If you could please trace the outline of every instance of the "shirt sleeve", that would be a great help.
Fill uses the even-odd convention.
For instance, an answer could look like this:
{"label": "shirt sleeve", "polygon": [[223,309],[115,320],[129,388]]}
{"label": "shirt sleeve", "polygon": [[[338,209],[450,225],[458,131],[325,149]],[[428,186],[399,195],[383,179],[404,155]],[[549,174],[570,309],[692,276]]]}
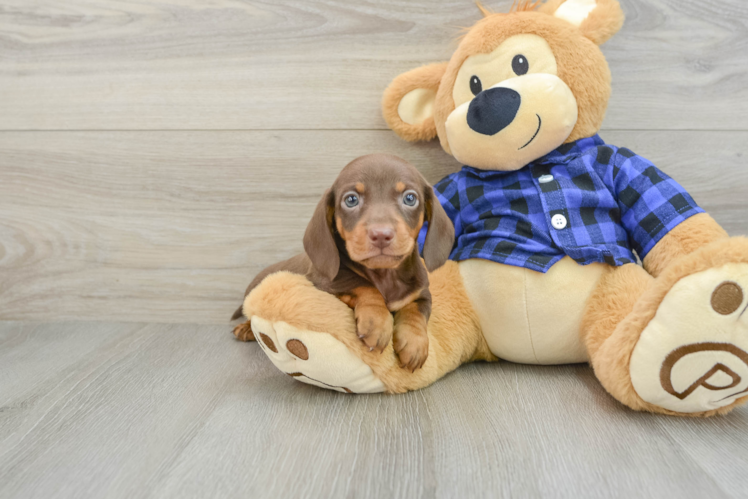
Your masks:
{"label": "shirt sleeve", "polygon": [[[433,188],[436,198],[443,208],[455,227],[455,236],[459,234],[458,230],[460,206],[459,191],[459,181],[460,171],[446,177],[437,183]],[[428,222],[424,222],[423,226],[418,237],[419,252],[422,253],[426,235],[428,230]]]}
{"label": "shirt sleeve", "polygon": [[666,234],[691,216],[704,212],[682,186],[657,168],[649,161],[625,148],[620,148],[614,154],[605,174],[605,181],[615,194],[620,210],[619,216],[622,225],[628,233],[631,246],[642,259]]}

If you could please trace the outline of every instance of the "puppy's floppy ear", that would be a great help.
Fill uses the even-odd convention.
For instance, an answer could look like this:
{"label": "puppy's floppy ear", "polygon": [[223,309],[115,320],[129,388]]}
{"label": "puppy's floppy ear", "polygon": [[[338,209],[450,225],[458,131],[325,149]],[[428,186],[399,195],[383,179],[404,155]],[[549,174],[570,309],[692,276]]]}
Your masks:
{"label": "puppy's floppy ear", "polygon": [[625,17],[618,0],[551,0],[541,6],[539,10],[564,20],[579,28],[583,35],[597,45],[601,45],[619,31],[623,24]]}
{"label": "puppy's floppy ear", "polygon": [[402,138],[408,141],[417,141],[430,140],[438,136],[433,116],[433,111],[436,94],[448,63],[444,62],[420,67],[402,74],[395,78],[384,93],[382,104],[383,115],[389,127]]}
{"label": "puppy's floppy ear", "polygon": [[454,227],[452,222],[439,202],[430,185],[426,184],[424,191],[426,199],[425,202],[426,220],[428,221],[428,231],[424,242],[423,251],[423,257],[427,268],[429,272],[433,271],[442,266],[448,259],[454,244]]}
{"label": "puppy's floppy ear", "polygon": [[340,265],[340,258],[333,234],[334,196],[332,189],[327,189],[317,206],[310,222],[307,227],[303,241],[305,251],[315,268],[328,279],[332,280],[337,276]]}

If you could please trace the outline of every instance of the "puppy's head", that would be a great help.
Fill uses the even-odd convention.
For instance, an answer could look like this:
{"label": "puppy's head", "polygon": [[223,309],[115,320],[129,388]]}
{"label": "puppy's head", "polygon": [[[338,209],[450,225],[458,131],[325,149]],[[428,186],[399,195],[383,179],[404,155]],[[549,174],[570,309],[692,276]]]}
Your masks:
{"label": "puppy's head", "polygon": [[335,238],[342,240],[350,259],[372,269],[395,269],[413,252],[418,234],[424,222],[430,222],[423,252],[426,267],[431,271],[441,266],[447,260],[454,241],[454,227],[435,196],[431,187],[415,167],[402,159],[392,155],[374,154],[358,158],[347,165],[320,201],[305,234],[304,247],[315,268],[330,279],[334,279],[339,270],[340,262]]}

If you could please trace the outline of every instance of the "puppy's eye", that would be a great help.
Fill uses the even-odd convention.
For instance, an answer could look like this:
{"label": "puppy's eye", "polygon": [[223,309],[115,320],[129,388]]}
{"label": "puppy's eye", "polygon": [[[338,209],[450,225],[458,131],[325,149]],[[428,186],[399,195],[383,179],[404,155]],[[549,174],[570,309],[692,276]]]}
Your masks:
{"label": "puppy's eye", "polygon": [[482,91],[482,83],[480,79],[476,76],[475,75],[471,77],[470,82],[470,89],[473,94],[476,95]]}
{"label": "puppy's eye", "polygon": [[516,55],[512,61],[512,68],[515,73],[519,76],[525,75],[529,70],[529,63],[524,55]]}
{"label": "puppy's eye", "polygon": [[415,192],[411,191],[404,193],[403,198],[403,200],[402,198],[404,204],[410,207],[414,207],[417,206],[418,202],[418,198]]}
{"label": "puppy's eye", "polygon": [[359,199],[357,195],[353,194],[349,194],[345,196],[343,201],[346,207],[351,208],[356,207],[359,203]]}

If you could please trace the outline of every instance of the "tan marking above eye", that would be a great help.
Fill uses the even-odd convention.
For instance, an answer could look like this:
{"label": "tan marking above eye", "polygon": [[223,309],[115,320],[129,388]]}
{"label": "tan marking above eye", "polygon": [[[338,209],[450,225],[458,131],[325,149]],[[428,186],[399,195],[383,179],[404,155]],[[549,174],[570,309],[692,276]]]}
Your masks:
{"label": "tan marking above eye", "polygon": [[512,62],[515,56],[521,55],[527,60],[529,67],[527,74],[545,73],[557,76],[558,72],[556,59],[547,41],[540,36],[529,34],[520,34],[508,38],[490,53],[472,55],[465,60],[459,70],[452,93],[454,102],[456,107],[473,99],[474,95],[470,87],[470,80],[474,75],[480,79],[483,91],[506,80],[517,77],[512,68]]}
{"label": "tan marking above eye", "polygon": [[359,182],[355,184],[355,188],[358,193],[363,194],[365,191],[365,185],[361,182]]}
{"label": "tan marking above eye", "polygon": [[405,189],[406,185],[402,182],[397,182],[395,187],[397,192],[402,193]]}
{"label": "tan marking above eye", "polygon": [[724,315],[729,315],[736,311],[742,303],[744,295],[741,287],[736,282],[725,281],[716,287],[711,297],[711,307],[718,313]]}

